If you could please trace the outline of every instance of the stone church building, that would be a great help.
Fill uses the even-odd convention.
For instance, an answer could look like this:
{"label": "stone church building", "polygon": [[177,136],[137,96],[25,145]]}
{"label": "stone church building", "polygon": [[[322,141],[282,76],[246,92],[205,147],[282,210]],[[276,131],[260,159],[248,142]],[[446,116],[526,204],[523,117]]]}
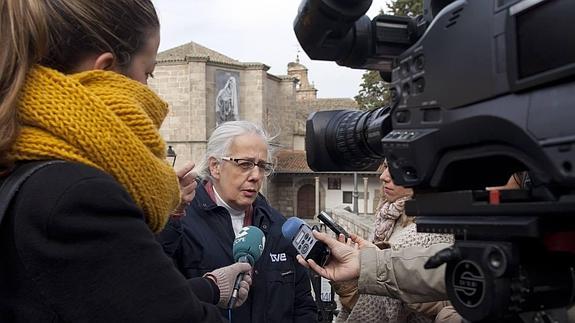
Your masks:
{"label": "stone church building", "polygon": [[241,62],[193,42],[185,44],[159,53],[153,79],[149,80],[149,86],[170,104],[170,112],[161,129],[163,137],[176,153],[175,168],[181,167],[189,161],[198,161],[205,152],[207,140],[217,124],[229,120],[248,120],[262,125],[272,134],[277,134],[276,142],[278,149],[275,175],[269,177],[263,188],[263,193],[274,207],[287,216],[298,216],[312,219],[317,211],[344,205],[353,206],[354,186],[358,197],[355,208],[361,213],[372,213],[379,196],[378,173],[362,173],[354,177],[352,173],[317,173],[310,170],[306,162],[304,142],[305,134],[305,122],[311,111],[358,108],[355,101],[349,98],[337,98],[331,99],[317,98],[317,89],[308,79],[308,69],[297,61],[287,64],[287,75],[273,75],[268,72],[270,66],[257,62]]}

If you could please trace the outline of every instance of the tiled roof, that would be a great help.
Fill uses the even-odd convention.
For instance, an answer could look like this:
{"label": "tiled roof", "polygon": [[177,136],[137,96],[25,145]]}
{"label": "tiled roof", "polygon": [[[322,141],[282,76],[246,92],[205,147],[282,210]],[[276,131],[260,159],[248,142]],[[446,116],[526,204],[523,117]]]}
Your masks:
{"label": "tiled roof", "polygon": [[156,58],[158,62],[167,61],[179,61],[184,60],[188,57],[208,58],[210,61],[215,62],[230,64],[243,64],[237,60],[231,58],[194,42],[189,42],[189,43],[164,51],[158,54]]}
{"label": "tiled roof", "polygon": [[[276,162],[275,173],[282,174],[280,173],[305,174],[316,173],[308,167],[306,156],[306,152],[297,150],[282,150],[277,153],[276,158]],[[379,174],[383,172],[383,164],[374,172],[361,172],[364,173],[373,173],[371,174],[379,173]],[[350,174],[353,172],[349,172]]]}
{"label": "tiled roof", "polygon": [[276,155],[277,161],[275,169],[275,173],[313,173],[313,171],[308,167],[306,157],[306,151],[282,150]]}

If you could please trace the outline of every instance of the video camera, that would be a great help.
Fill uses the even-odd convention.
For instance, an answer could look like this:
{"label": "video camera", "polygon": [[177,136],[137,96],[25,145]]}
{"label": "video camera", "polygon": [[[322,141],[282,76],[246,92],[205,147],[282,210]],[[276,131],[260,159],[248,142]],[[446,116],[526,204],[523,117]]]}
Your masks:
{"label": "video camera", "polygon": [[[301,46],[311,59],[336,61],[340,65],[356,68],[378,70],[391,87],[391,101],[389,106],[370,111],[322,111],[311,114],[306,123],[306,148],[309,167],[317,171],[348,171],[375,170],[385,157],[395,184],[415,188],[415,198],[407,203],[408,214],[417,216],[418,231],[455,234],[455,244],[435,267],[446,261],[446,285],[449,298],[461,315],[471,321],[566,321],[565,308],[575,303],[575,36],[572,20],[575,15],[575,0],[424,0],[424,15],[413,18],[381,15],[371,19],[365,16],[372,0],[303,0],[294,23],[294,29]],[[534,186],[529,190],[487,192],[485,187],[503,185],[513,173],[527,170]]]}

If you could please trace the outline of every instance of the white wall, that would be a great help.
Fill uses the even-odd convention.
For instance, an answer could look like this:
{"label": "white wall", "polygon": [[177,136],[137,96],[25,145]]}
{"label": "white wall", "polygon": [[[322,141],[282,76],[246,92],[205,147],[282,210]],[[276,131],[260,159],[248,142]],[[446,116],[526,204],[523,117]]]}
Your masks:
{"label": "white wall", "polygon": [[293,149],[296,150],[305,150],[305,136],[299,135],[294,135],[293,138]]}
{"label": "white wall", "polygon": [[[322,185],[326,192],[325,203],[325,209],[332,209],[338,206],[349,206],[353,211],[353,198],[352,203],[344,204],[343,201],[343,191],[351,191],[353,194],[354,187],[353,176],[346,176],[338,174],[332,175],[322,175],[320,178],[320,185]],[[378,176],[368,176],[368,190],[369,194],[368,198],[367,213],[373,213],[373,204],[376,192],[380,187]],[[341,177],[341,190],[328,190],[328,177]],[[360,194],[364,191],[363,175],[358,174],[357,181],[358,182],[357,189]],[[360,213],[364,213],[364,201],[361,197],[358,201],[358,210]]]}

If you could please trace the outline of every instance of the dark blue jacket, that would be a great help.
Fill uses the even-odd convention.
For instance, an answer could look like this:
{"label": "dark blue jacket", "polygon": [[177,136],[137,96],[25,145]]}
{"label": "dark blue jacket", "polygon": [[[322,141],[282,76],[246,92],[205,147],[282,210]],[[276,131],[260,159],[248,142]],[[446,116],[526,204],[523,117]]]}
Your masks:
{"label": "dark blue jacket", "polygon": [[[296,262],[296,251],[281,233],[281,228],[286,219],[276,210],[271,207],[262,195],[259,195],[253,205],[253,225],[258,227],[264,232],[266,239],[264,251],[254,267],[253,283],[250,289],[248,300],[240,307],[232,311],[232,322],[268,323],[273,322],[317,322],[316,306],[310,292],[310,283],[306,269]],[[229,213],[224,207],[217,206],[211,199],[203,185],[198,185],[195,198],[186,211],[186,216],[180,219],[172,219],[158,238],[167,254],[172,257],[180,271],[188,278],[200,276],[210,271],[233,263],[232,245],[235,237]],[[223,311],[222,315],[228,316],[227,311]]]}

